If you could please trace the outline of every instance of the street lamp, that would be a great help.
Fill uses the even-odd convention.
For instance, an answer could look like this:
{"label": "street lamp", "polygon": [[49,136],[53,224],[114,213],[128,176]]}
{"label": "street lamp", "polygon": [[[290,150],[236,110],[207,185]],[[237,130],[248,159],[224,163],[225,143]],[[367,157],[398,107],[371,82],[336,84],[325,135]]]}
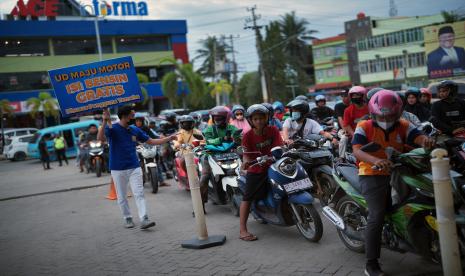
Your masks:
{"label": "street lamp", "polygon": [[98,16],[97,16],[93,6],[91,5],[83,5],[82,8],[84,9],[88,7],[90,7],[92,11],[92,14],[88,16],[93,17],[94,17],[94,23],[96,36],[97,44],[99,59],[101,61],[103,60],[102,55],[101,43],[99,29],[98,20]]}

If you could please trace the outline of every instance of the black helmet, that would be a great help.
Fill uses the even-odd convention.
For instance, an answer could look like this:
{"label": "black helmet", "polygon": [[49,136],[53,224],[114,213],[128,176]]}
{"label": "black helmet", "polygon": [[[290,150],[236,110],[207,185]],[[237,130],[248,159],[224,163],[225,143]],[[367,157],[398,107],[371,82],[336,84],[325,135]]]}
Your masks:
{"label": "black helmet", "polygon": [[440,89],[443,88],[448,88],[449,90],[449,97],[453,98],[457,96],[458,88],[458,87],[457,83],[451,80],[443,80],[445,81],[441,81],[437,88],[438,93]]}
{"label": "black helmet", "polygon": [[180,117],[179,122],[181,128],[185,130],[191,130],[194,128],[195,122],[194,118],[192,116],[186,115],[184,115]]}
{"label": "black helmet", "polygon": [[200,113],[196,112],[192,112],[188,114],[190,115],[188,116],[191,116],[193,118],[195,122],[199,123],[201,121],[202,117]]}
{"label": "black helmet", "polygon": [[166,121],[174,123],[173,122],[176,120],[177,114],[173,112],[168,112],[164,114],[165,118]]}
{"label": "black helmet", "polygon": [[297,100],[297,99],[288,103],[286,106],[287,107],[291,109],[291,114],[292,116],[292,112],[297,110],[301,112],[302,117],[306,117],[306,116],[309,112],[310,109],[307,101],[303,100]]}
{"label": "black helmet", "polygon": [[405,96],[407,99],[409,95],[413,95],[417,98],[419,98],[419,97],[421,93],[421,91],[416,87],[408,87],[406,91],[405,92]]}
{"label": "black helmet", "polygon": [[262,103],[263,106],[267,108],[269,112],[269,116],[273,116],[274,114],[274,109],[272,104],[268,103]]}
{"label": "black helmet", "polygon": [[263,104],[253,104],[247,109],[247,113],[246,117],[250,125],[253,127],[251,120],[252,115],[257,114],[263,114],[269,117],[269,113],[270,114],[268,107],[267,109]]}
{"label": "black helmet", "polygon": [[308,97],[307,97],[304,95],[300,95],[298,96],[293,100],[299,100],[308,101]]}

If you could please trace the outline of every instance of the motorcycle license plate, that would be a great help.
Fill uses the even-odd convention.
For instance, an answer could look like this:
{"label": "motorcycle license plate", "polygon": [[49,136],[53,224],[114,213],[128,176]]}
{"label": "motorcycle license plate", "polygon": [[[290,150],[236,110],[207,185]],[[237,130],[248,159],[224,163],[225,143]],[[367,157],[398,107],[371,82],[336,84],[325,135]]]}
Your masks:
{"label": "motorcycle license plate", "polygon": [[305,178],[305,179],[300,180],[283,185],[284,188],[287,193],[291,193],[302,190],[310,189],[312,186],[312,184],[309,178]]}

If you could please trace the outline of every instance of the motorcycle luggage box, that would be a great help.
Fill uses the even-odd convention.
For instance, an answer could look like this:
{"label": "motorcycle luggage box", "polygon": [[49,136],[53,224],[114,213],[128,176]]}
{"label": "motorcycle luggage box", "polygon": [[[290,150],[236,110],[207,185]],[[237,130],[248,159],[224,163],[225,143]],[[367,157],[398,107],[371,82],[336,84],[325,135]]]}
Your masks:
{"label": "motorcycle luggage box", "polygon": [[359,181],[358,168],[352,165],[347,164],[349,165],[340,165],[336,167],[336,169],[343,177],[346,181],[350,183],[352,187],[360,193],[361,193],[361,186]]}

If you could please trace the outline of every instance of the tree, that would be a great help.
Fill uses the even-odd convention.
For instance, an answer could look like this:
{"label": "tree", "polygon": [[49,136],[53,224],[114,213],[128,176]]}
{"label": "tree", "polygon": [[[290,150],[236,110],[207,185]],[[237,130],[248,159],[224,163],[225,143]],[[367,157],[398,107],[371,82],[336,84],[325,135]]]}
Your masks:
{"label": "tree", "polygon": [[2,147],[3,148],[5,136],[4,135],[4,127],[5,122],[4,119],[4,115],[10,115],[13,113],[13,109],[10,104],[10,102],[6,99],[4,99],[0,101],[0,119],[1,129],[2,139],[1,143]]}
{"label": "tree", "polygon": [[193,106],[201,105],[203,96],[205,96],[206,87],[202,77],[193,70],[192,64],[182,64],[178,63],[172,58],[162,60],[161,64],[166,61],[175,64],[175,70],[164,75],[162,82],[162,89],[165,96],[169,99],[173,106],[180,106],[182,102],[183,108],[186,108],[188,103]]}
{"label": "tree", "polygon": [[216,98],[216,104],[217,106],[220,105],[220,95],[226,94],[230,94],[233,90],[233,88],[231,84],[226,80],[220,80],[217,82],[211,82],[209,85],[211,96]]}
{"label": "tree", "polygon": [[58,103],[56,99],[52,97],[50,93],[46,92],[40,92],[37,98],[33,97],[27,100],[27,106],[31,108],[31,115],[34,119],[41,111],[43,115],[43,121],[44,127],[47,127],[47,123],[46,118],[49,117],[59,118]]}
{"label": "tree", "polygon": [[[141,105],[145,107],[149,104],[149,106],[148,108],[151,113],[153,113],[153,103],[150,101],[151,99],[148,94],[148,93],[147,89],[143,86],[141,84],[141,90],[143,98],[142,97]],[[139,84],[148,83],[149,81],[149,79],[147,75],[140,73],[136,73],[137,76]]]}
{"label": "tree", "polygon": [[197,55],[193,60],[194,63],[197,59],[201,60],[201,67],[196,71],[204,77],[210,77],[212,82],[216,74],[215,71],[215,60],[221,60],[226,61],[227,59],[226,54],[230,52],[230,46],[223,41],[225,40],[219,40],[214,36],[209,36],[205,39],[200,41],[202,47],[196,51]]}
{"label": "tree", "polygon": [[452,23],[460,21],[465,20],[465,15],[463,14],[461,14],[456,11],[447,11],[443,10],[442,12],[441,10],[441,15],[442,15],[445,21],[445,23]]}
{"label": "tree", "polygon": [[262,94],[261,90],[260,77],[257,71],[253,72],[249,72],[244,74],[239,82],[238,91],[240,95],[240,98],[244,100],[243,104],[250,106],[250,105],[262,102]]}

